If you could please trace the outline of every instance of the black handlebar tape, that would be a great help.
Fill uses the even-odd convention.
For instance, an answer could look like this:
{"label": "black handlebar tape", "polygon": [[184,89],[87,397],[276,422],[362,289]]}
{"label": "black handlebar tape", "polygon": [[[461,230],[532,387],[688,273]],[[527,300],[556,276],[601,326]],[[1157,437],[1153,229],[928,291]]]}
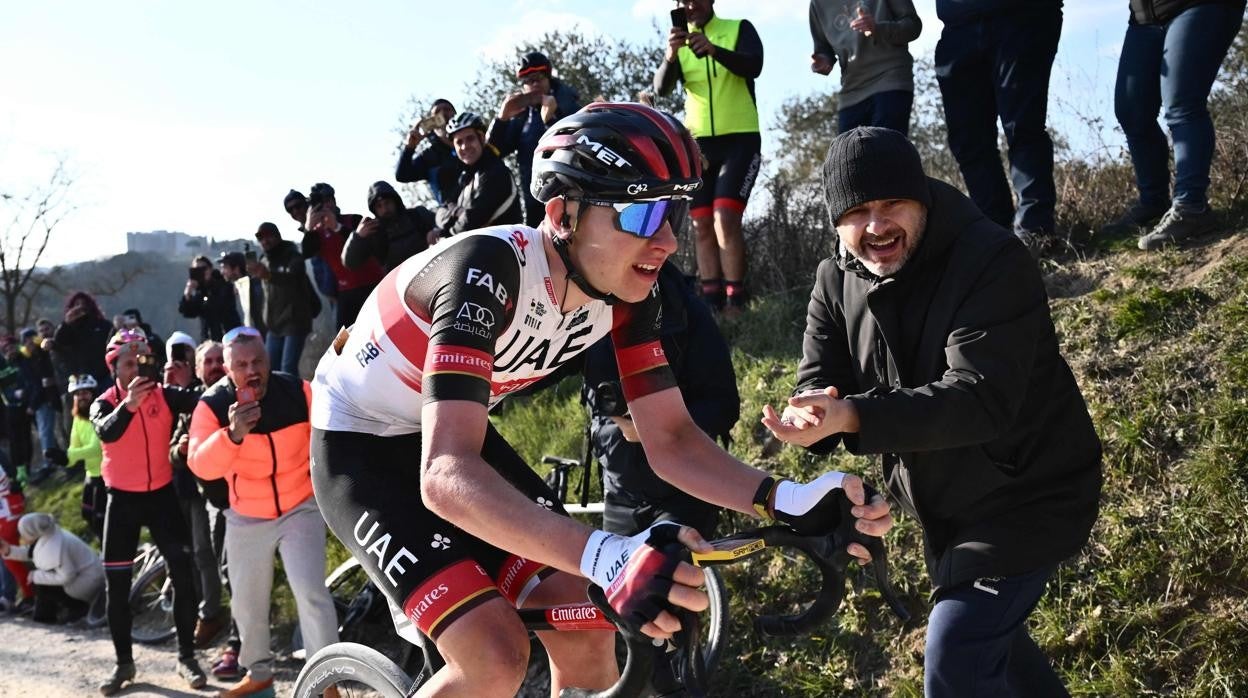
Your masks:
{"label": "black handlebar tape", "polygon": [[820,590],[814,601],[801,612],[795,615],[762,615],[753,624],[759,633],[770,636],[789,636],[805,634],[831,617],[839,608],[844,596],[844,562],[837,559],[835,536],[803,537],[784,527],[762,529],[763,536],[769,547],[791,547],[802,553],[818,568],[821,578]]}
{"label": "black handlebar tape", "polygon": [[565,688],[560,693],[560,698],[633,698],[642,694],[652,675],[655,652],[652,640],[636,628],[624,622],[609,604],[602,589],[596,585],[589,585],[588,594],[590,599],[619,630],[626,643],[627,649],[627,659],[619,680],[611,687],[602,691],[598,691],[575,688]]}

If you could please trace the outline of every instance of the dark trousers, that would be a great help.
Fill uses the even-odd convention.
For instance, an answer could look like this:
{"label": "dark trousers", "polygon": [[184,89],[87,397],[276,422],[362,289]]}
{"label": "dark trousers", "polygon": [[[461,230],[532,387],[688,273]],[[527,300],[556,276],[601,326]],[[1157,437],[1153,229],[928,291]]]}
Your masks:
{"label": "dark trousers", "polygon": [[839,133],[843,133],[856,127],[867,126],[888,128],[908,135],[909,125],[913,101],[913,92],[908,90],[891,90],[874,94],[860,102],[846,107],[841,107],[838,111],[838,121]]}
{"label": "dark trousers", "polygon": [[71,622],[80,618],[87,613],[90,604],[67,595],[62,586],[40,585],[36,583],[34,605],[32,619],[36,622],[54,624],[62,622],[60,612],[63,607],[66,611],[64,622]]}
{"label": "dark trousers", "polygon": [[33,444],[31,418],[23,406],[7,406],[5,410],[9,441],[9,452],[10,462],[15,466],[29,466],[33,452]]}
{"label": "dark trousers", "polygon": [[1189,7],[1164,25],[1128,25],[1121,52],[1115,89],[1115,114],[1128,143],[1141,203],[1161,207],[1170,202],[1169,143],[1156,118],[1162,109],[1174,143],[1175,177],[1173,201],[1183,209],[1204,210],[1215,143],[1214,126],[1206,104],[1214,81],[1242,21],[1242,8],[1232,4],[1212,3]]}
{"label": "dark trousers", "polygon": [[130,492],[108,489],[103,548],[106,579],[108,623],[118,663],[133,662],[131,633],[132,621],[129,599],[131,589],[133,564],[142,527],[146,526],[153,541],[166,562],[168,575],[172,583],[175,624],[180,658],[194,657],[193,643],[198,601],[195,590],[191,535],[171,484],[150,492]]}
{"label": "dark trousers", "polygon": [[[1032,231],[1054,232],[1056,195],[1053,177],[1053,145],[1046,129],[1048,84],[1062,26],[1061,9],[1011,12],[944,29],[935,52],[936,73],[942,95],[951,151],[957,160],[971,198],[985,215],[1002,226]],[[999,117],[1007,144],[1011,179],[1019,197],[1016,217],[1011,190],[1002,167],[999,152],[997,122]]]}
{"label": "dark trousers", "polygon": [[1013,696],[1057,697],[1069,695],[1050,663],[1028,633],[1025,622],[1041,597],[1055,568],[1046,567],[1033,572],[1010,577],[978,580],[938,592],[928,623],[925,660],[925,697],[930,698],[1001,698]]}
{"label": "dark trousers", "polygon": [[[337,297],[336,314],[337,328],[348,327],[353,325],[360,310],[374,287],[373,284],[346,290],[340,290]],[[298,375],[297,370],[294,375]]]}

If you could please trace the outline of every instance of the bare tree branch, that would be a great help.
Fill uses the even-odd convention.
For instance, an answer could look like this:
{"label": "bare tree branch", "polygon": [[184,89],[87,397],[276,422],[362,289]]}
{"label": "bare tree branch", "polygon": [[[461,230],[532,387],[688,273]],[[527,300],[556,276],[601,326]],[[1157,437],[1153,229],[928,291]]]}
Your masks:
{"label": "bare tree branch", "polygon": [[[36,275],[38,264],[46,250],[56,227],[77,208],[69,202],[74,180],[68,173],[64,158],[58,160],[46,182],[24,195],[9,193],[0,194],[0,205],[9,210],[4,217],[9,221],[0,235],[0,295],[4,308],[3,320],[10,332],[20,323],[28,319],[32,302],[39,290],[47,284],[37,281],[48,276],[44,274]],[[24,303],[23,312],[18,316],[18,302]]]}

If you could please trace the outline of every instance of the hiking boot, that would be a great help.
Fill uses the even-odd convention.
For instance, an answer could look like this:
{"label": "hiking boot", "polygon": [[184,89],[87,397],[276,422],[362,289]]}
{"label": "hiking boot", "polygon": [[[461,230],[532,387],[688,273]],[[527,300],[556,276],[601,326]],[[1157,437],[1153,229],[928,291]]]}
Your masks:
{"label": "hiking boot", "polygon": [[1174,245],[1186,240],[1209,232],[1216,227],[1216,219],[1212,209],[1207,206],[1202,212],[1182,211],[1176,207],[1171,207],[1163,216],[1160,222],[1149,232],[1139,238],[1137,245],[1140,250],[1153,251],[1168,245]]}
{"label": "hiking boot", "polygon": [[178,676],[185,680],[192,689],[202,689],[207,683],[207,678],[205,674],[197,661],[193,656],[186,658],[179,658],[175,669]]}
{"label": "hiking boot", "polygon": [[196,649],[204,649],[211,645],[213,641],[228,625],[228,616],[223,612],[212,618],[200,618],[197,622],[194,634],[193,644]]}
{"label": "hiking boot", "polygon": [[213,676],[219,679],[237,679],[242,675],[242,671],[238,661],[238,651],[227,649],[216,662],[214,662],[211,669]]}
{"label": "hiking boot", "polygon": [[132,661],[127,663],[118,663],[115,667],[112,674],[103,682],[98,687],[99,691],[102,695],[109,696],[119,692],[123,686],[125,682],[134,680],[136,674],[135,665]]}
{"label": "hiking boot", "polygon": [[1136,233],[1141,229],[1148,229],[1156,225],[1169,208],[1168,204],[1163,203],[1154,205],[1136,201],[1117,219],[1101,227],[1100,234],[1107,236],[1115,236]]}
{"label": "hiking boot", "polygon": [[264,680],[257,680],[249,673],[243,680],[225,690],[218,693],[218,698],[240,698],[246,696],[254,696],[258,698],[271,698],[275,696],[272,677]]}

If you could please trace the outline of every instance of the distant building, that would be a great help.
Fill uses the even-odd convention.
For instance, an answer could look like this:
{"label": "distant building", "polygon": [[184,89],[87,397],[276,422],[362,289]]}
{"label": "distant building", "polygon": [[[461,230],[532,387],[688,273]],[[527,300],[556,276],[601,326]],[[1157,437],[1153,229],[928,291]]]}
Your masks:
{"label": "distant building", "polygon": [[160,230],[148,232],[127,232],[127,252],[153,254],[172,259],[189,259],[198,254],[207,254],[211,245],[210,240],[203,236],[193,236],[185,233]]}

